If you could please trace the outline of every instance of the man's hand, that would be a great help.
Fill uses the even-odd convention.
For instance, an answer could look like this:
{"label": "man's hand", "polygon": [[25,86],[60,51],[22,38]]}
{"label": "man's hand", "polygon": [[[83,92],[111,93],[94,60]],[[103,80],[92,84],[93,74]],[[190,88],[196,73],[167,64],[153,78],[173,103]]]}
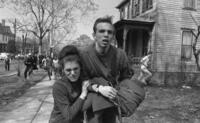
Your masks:
{"label": "man's hand", "polygon": [[104,96],[110,99],[114,99],[115,98],[117,94],[117,90],[114,88],[110,86],[102,86],[100,85],[98,89],[99,89],[99,93],[100,93]]}

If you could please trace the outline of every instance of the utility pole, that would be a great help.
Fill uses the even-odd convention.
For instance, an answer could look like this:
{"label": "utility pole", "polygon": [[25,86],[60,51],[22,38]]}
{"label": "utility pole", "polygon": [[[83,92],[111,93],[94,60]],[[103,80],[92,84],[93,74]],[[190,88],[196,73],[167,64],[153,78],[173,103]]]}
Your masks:
{"label": "utility pole", "polygon": [[16,34],[17,32],[16,29],[17,31],[16,26],[16,19],[15,17],[14,26],[14,40],[16,43]]}
{"label": "utility pole", "polygon": [[53,58],[53,45],[54,37],[53,39],[54,31],[54,26],[53,28],[54,20],[54,1],[52,1],[52,5],[53,15],[51,17],[52,21],[51,22],[50,37],[49,47],[50,49],[49,48],[50,52],[50,56],[52,60]]}

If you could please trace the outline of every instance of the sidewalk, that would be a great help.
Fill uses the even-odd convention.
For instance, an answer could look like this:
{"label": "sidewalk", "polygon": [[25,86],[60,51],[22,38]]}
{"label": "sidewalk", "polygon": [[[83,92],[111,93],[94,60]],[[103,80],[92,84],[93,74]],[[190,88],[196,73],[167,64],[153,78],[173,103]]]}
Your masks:
{"label": "sidewalk", "polygon": [[14,102],[9,104],[2,109],[0,111],[0,123],[48,123],[49,118],[51,111],[53,107],[53,100],[51,92],[52,90],[52,86],[54,82],[54,80],[49,81],[48,77],[46,77],[43,81],[30,88],[23,96],[19,98]]}

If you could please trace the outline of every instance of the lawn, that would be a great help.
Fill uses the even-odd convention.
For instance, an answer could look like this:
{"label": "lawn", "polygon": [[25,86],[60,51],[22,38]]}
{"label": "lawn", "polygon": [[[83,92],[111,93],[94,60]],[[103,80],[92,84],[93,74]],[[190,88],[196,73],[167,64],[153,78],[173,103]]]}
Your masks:
{"label": "lawn", "polygon": [[28,88],[29,88],[42,80],[47,74],[44,70],[39,70],[37,71],[33,71],[35,72],[31,75],[30,79],[26,80],[24,78],[22,74],[19,78],[17,75],[12,76],[0,77],[0,109],[2,105],[3,106],[4,106],[13,101],[17,98],[24,94]]}
{"label": "lawn", "polygon": [[145,88],[146,92],[146,97],[145,99],[134,114],[130,117],[128,118],[124,118],[124,122],[122,123],[200,123],[200,91],[199,87],[185,88],[180,87],[176,88],[167,87],[149,86]]}

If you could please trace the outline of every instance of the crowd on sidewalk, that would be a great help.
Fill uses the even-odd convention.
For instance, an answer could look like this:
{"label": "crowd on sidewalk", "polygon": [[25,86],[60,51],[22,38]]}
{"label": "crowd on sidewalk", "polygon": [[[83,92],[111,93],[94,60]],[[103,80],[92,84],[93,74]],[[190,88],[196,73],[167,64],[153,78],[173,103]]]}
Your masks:
{"label": "crowd on sidewalk", "polygon": [[29,53],[27,57],[24,60],[25,69],[24,72],[24,78],[27,79],[30,77],[34,70],[43,69],[47,72],[49,79],[50,81],[51,79],[52,74],[55,74],[55,78],[59,77],[60,73],[59,75],[60,70],[59,72],[59,66],[57,56],[54,56],[53,58],[49,56],[38,57],[36,53]]}

